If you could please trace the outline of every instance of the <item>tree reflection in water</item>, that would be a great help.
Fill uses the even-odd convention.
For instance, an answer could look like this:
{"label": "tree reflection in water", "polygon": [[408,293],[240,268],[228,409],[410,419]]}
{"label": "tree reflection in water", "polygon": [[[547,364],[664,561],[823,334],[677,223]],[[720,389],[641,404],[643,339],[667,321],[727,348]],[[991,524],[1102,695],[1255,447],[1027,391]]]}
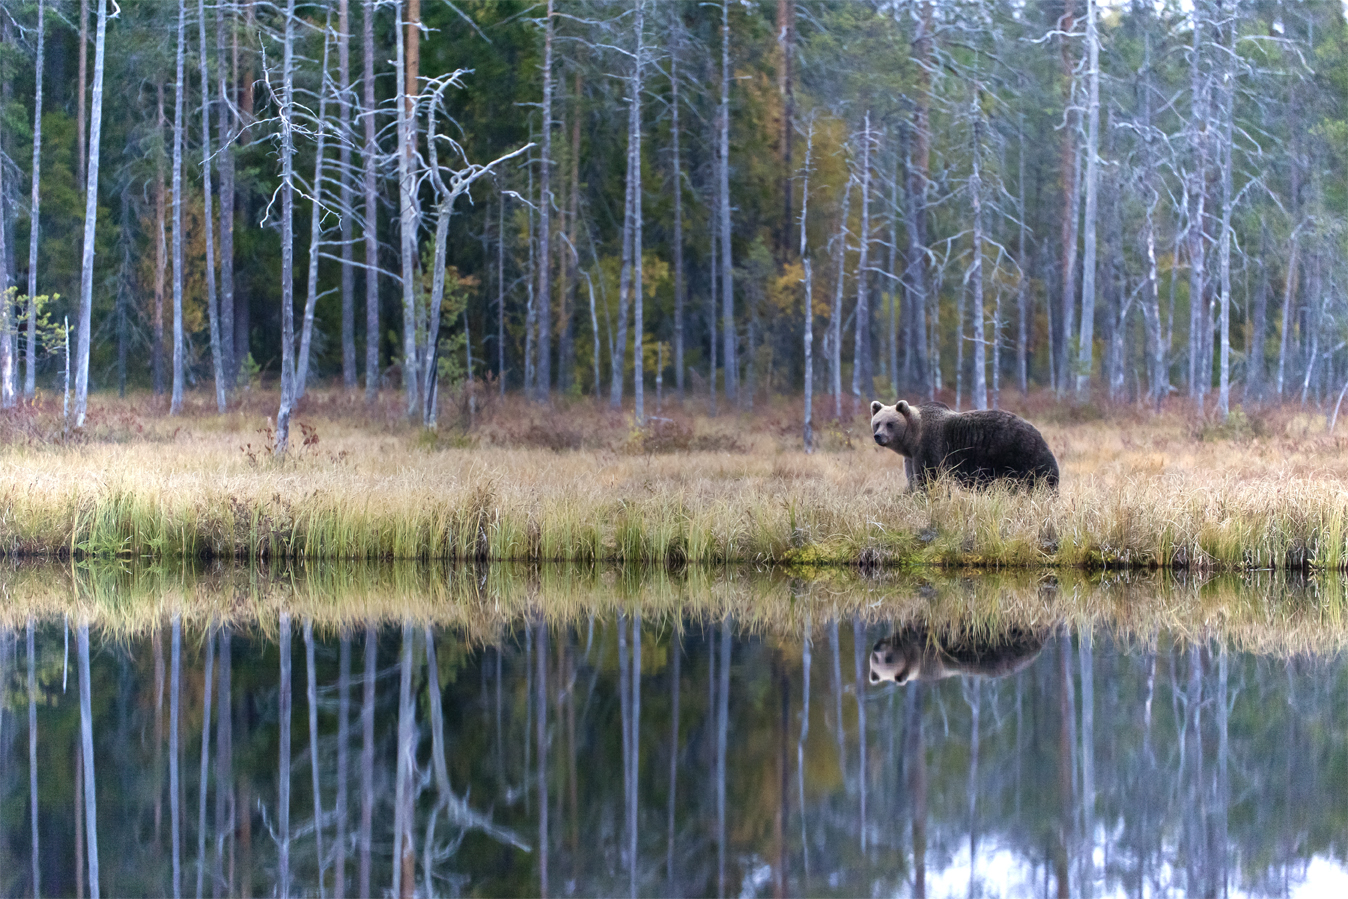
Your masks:
{"label": "tree reflection in water", "polygon": [[[643,616],[635,606],[611,617],[517,620],[489,638],[406,618],[401,627],[353,622],[329,629],[301,612],[309,728],[292,754],[291,613],[253,627],[200,627],[182,614],[130,635],[77,624],[79,697],[62,695],[63,633],[61,617],[15,622],[3,721],[12,732],[26,707],[31,743],[0,739],[6,814],[2,820],[6,895],[74,894],[77,874],[68,861],[82,842],[89,894],[155,895],[182,890],[182,847],[195,845],[199,895],[367,892],[377,883],[399,895],[469,892],[498,895],[976,894],[1273,893],[1337,867],[1346,854],[1348,726],[1340,689],[1348,677],[1344,656],[1260,656],[1160,633],[1144,641],[1061,626],[966,633],[810,612],[799,633],[739,626],[730,618]],[[171,838],[155,839],[166,735]],[[168,734],[158,729],[165,672],[169,683]],[[168,672],[157,644],[164,623],[171,635]],[[357,642],[365,649],[363,670],[350,671]],[[815,645],[827,649],[822,677],[814,664]],[[841,660],[851,654],[856,672],[844,679]]]}

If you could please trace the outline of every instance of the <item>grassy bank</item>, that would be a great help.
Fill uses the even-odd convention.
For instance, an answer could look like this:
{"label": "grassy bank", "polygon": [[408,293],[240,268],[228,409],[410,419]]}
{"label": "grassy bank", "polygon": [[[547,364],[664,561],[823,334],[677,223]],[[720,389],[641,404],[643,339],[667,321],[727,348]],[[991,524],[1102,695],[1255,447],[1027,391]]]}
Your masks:
{"label": "grassy bank", "polygon": [[547,410],[517,401],[493,401],[479,411],[471,428],[448,425],[437,435],[404,424],[394,395],[371,411],[354,399],[323,393],[307,397],[298,417],[296,448],[283,463],[269,455],[266,415],[274,397],[255,393],[224,417],[199,407],[169,419],[152,399],[96,402],[85,432],[63,441],[54,403],[10,414],[0,466],[0,552],[12,557],[287,560],[487,560],[657,564],[750,563],[798,566],[1041,568],[1166,568],[1191,570],[1348,569],[1348,439],[1327,434],[1322,416],[1281,409],[1220,427],[1173,411],[1155,417],[1124,408],[1105,412],[1042,406],[1022,410],[1039,425],[1062,465],[1059,495],[936,489],[925,495],[907,494],[900,458],[872,445],[864,415],[821,428],[820,452],[801,453],[795,405],[711,418],[668,409],[643,431],[621,412],[599,411],[586,402]]}
{"label": "grassy bank", "polygon": [[1334,572],[1311,576],[1277,573],[1201,576],[1148,572],[1094,576],[1071,572],[1055,575],[1015,572],[968,577],[944,572],[863,574],[836,569],[820,569],[803,578],[778,569],[691,567],[676,573],[663,568],[511,565],[489,566],[331,563],[320,566],[162,566],[32,563],[1,570],[0,630],[22,628],[28,619],[85,621],[110,636],[134,637],[179,615],[190,628],[222,623],[261,634],[273,633],[281,610],[310,621],[327,633],[406,621],[457,629],[476,640],[493,644],[538,619],[558,627],[585,627],[592,619],[639,612],[646,624],[677,628],[732,620],[737,628],[770,639],[797,640],[808,633],[822,639],[827,622],[854,618],[895,627],[919,623],[947,635],[997,634],[1011,627],[1043,634],[1062,627],[1101,631],[1149,645],[1161,634],[1186,642],[1220,641],[1231,648],[1278,655],[1339,652],[1348,647],[1348,580]]}

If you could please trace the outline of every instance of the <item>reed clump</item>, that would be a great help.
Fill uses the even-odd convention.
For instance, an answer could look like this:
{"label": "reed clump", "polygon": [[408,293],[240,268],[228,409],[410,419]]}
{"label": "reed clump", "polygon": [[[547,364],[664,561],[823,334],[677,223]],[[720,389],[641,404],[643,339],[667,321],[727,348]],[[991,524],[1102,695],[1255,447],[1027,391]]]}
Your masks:
{"label": "reed clump", "polygon": [[[899,458],[872,445],[863,416],[834,425],[826,448],[808,456],[799,449],[794,405],[710,419],[680,408],[641,429],[621,413],[580,404],[551,408],[494,399],[468,427],[428,435],[400,419],[395,396],[372,408],[338,394],[315,391],[298,413],[314,440],[277,461],[269,451],[265,393],[221,417],[199,406],[172,420],[160,414],[152,398],[95,403],[92,429],[64,442],[42,423],[43,406],[12,414],[11,442],[0,447],[0,552],[9,557],[132,559],[518,561],[678,566],[735,563],[814,567],[1040,569],[1166,569],[1197,571],[1348,569],[1348,441],[1325,432],[1323,421],[1276,410],[1236,429],[1208,428],[1177,413],[1143,416],[1133,412],[1059,420],[1045,409],[1037,420],[1063,468],[1061,492],[970,491],[948,484],[910,495]],[[562,445],[543,435],[562,433]]]}

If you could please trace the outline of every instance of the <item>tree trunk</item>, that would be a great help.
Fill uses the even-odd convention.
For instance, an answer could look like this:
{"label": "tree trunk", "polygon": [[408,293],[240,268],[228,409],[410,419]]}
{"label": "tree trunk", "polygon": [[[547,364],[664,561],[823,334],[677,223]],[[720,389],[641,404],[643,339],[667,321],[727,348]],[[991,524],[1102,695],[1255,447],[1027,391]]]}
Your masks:
{"label": "tree trunk", "polygon": [[644,329],[642,197],[641,162],[641,96],[644,59],[644,0],[636,0],[635,32],[636,46],[629,126],[629,135],[631,167],[629,171],[634,180],[632,195],[632,261],[633,269],[632,278],[634,325],[633,329],[634,403],[635,418],[638,425],[644,424]]}
{"label": "tree trunk", "polygon": [[202,171],[204,193],[204,218],[205,272],[209,326],[217,409],[222,414],[226,407],[226,370],[224,363],[216,288],[213,226],[213,199],[211,177],[210,98],[206,34],[205,0],[198,0],[198,28],[200,71],[202,98]]}
{"label": "tree trunk", "polygon": [[737,335],[734,318],[734,292],[731,241],[731,203],[729,181],[729,149],[730,111],[729,107],[730,61],[729,51],[730,33],[728,18],[729,0],[722,0],[721,53],[721,92],[719,118],[719,208],[721,249],[719,262],[721,271],[722,333],[724,349],[723,356],[725,394],[728,402],[735,403],[738,398],[738,367],[736,345]]}
{"label": "tree trunk", "polygon": [[830,365],[830,391],[833,395],[835,420],[842,422],[842,385],[841,362],[842,318],[842,300],[844,291],[847,226],[850,210],[850,196],[853,182],[849,179],[845,188],[837,238],[836,280],[828,330],[826,335],[827,349]]}
{"label": "tree trunk", "polygon": [[400,77],[397,100],[398,163],[400,223],[400,246],[403,312],[403,349],[402,372],[406,401],[406,414],[410,418],[417,413],[419,399],[415,285],[416,269],[416,239],[419,222],[415,180],[416,126],[418,84],[420,0],[407,0],[407,16],[404,21],[402,5],[398,3],[396,28],[397,70]]}
{"label": "tree trunk", "polygon": [[227,889],[224,861],[226,840],[232,840],[233,823],[236,811],[231,802],[233,796],[232,695],[232,638],[230,626],[223,626],[219,632],[219,666],[218,681],[219,709],[217,713],[216,750],[216,786],[215,817],[216,847],[213,874],[213,898],[218,899]]}
{"label": "tree trunk", "polygon": [[[611,352],[612,364],[610,394],[610,407],[620,408],[625,370],[625,361],[635,233],[636,192],[639,184],[640,148],[640,110],[639,106],[640,76],[639,57],[634,63],[633,75],[629,83],[629,126],[622,239],[617,338]],[[635,368],[640,372],[639,360]]]}
{"label": "tree trunk", "polygon": [[1151,349],[1151,367],[1150,382],[1153,409],[1159,411],[1161,403],[1168,390],[1168,379],[1166,373],[1164,336],[1162,332],[1159,299],[1159,281],[1155,234],[1155,211],[1160,195],[1154,184],[1154,172],[1152,116],[1151,56],[1150,29],[1145,32],[1144,80],[1141,88],[1143,96],[1143,184],[1148,192],[1144,229],[1144,241],[1147,258],[1146,294],[1144,304],[1144,312]]}
{"label": "tree trunk", "polygon": [[1191,94],[1190,143],[1197,157],[1195,167],[1187,183],[1186,204],[1189,208],[1188,233],[1188,251],[1190,266],[1189,393],[1200,410],[1210,382],[1210,359],[1204,359],[1204,318],[1202,311],[1205,293],[1204,233],[1207,156],[1207,85],[1201,69],[1203,30],[1203,2],[1194,5],[1191,57]]}
{"label": "tree trunk", "polygon": [[[214,636],[208,629],[206,637],[206,653],[203,676],[203,709],[198,794],[198,811],[197,834],[198,839],[196,889],[195,895],[200,899],[203,895],[206,853],[206,817],[209,776],[210,727],[214,682],[215,643]],[[203,86],[210,83],[203,78]]]}
{"label": "tree trunk", "polygon": [[170,680],[169,757],[169,784],[171,855],[173,896],[177,899],[182,896],[181,883],[181,845],[182,835],[180,755],[180,733],[182,678],[181,652],[182,636],[181,616],[175,613],[171,621]]}
{"label": "tree trunk", "polygon": [[[183,188],[183,147],[185,132],[184,112],[185,74],[185,46],[186,0],[179,0],[175,68],[175,106],[172,141],[172,182],[173,336],[172,383],[170,415],[181,413],[185,375],[185,338],[183,320],[184,281]],[[81,353],[82,361],[87,354]]]}
{"label": "tree trunk", "polygon": [[86,173],[86,112],[87,72],[88,21],[89,15],[88,0],[80,0],[80,13],[78,59],[78,73],[76,107],[76,177],[78,186],[82,189],[87,186]]}
{"label": "tree trunk", "polygon": [[1029,314],[1029,276],[1031,265],[1027,252],[1026,241],[1027,236],[1025,183],[1026,179],[1025,162],[1026,147],[1023,114],[1017,119],[1018,153],[1018,231],[1017,263],[1020,270],[1017,287],[1017,310],[1018,322],[1016,355],[1017,385],[1022,397],[1028,393]]}
{"label": "tree trunk", "polygon": [[327,127],[327,89],[330,42],[330,21],[325,22],[323,51],[320,81],[318,118],[314,127],[317,132],[314,175],[311,187],[311,212],[305,308],[302,320],[296,379],[293,392],[296,403],[306,392],[312,342],[312,335],[318,295],[318,273],[322,240],[323,179],[324,175]]}
{"label": "tree trunk", "polygon": [[1268,228],[1266,224],[1261,226],[1257,282],[1253,304],[1252,325],[1248,358],[1245,396],[1254,401],[1263,401],[1266,390],[1266,356],[1268,296],[1270,288],[1268,266],[1265,261],[1270,255],[1270,244]]}
{"label": "tree trunk", "polygon": [[[5,215],[0,213],[0,407],[9,408],[13,406],[15,401],[16,362],[14,350],[14,323],[13,318],[14,302],[10,293],[8,258],[7,236],[4,221]],[[3,166],[0,166],[0,197],[4,192]]]}
{"label": "tree trunk", "polygon": [[870,116],[869,109],[865,114],[862,138],[862,176],[861,195],[862,199],[857,272],[857,297],[854,329],[854,360],[851,389],[855,400],[861,401],[863,390],[869,394],[873,389],[873,379],[871,371],[871,348],[868,257],[870,237],[869,201],[870,197],[870,161],[871,145]]}
{"label": "tree trunk", "polygon": [[972,287],[973,351],[973,372],[972,399],[975,410],[984,410],[988,408],[988,398],[986,378],[986,351],[983,276],[983,236],[981,161],[982,113],[980,105],[981,84],[976,78],[973,83],[973,100],[971,106],[973,121],[972,173],[970,181],[971,202],[973,219],[973,259],[969,279]]}
{"label": "tree trunk", "polygon": [[[35,393],[36,351],[37,338],[36,323],[36,303],[40,208],[40,171],[42,136],[41,128],[45,42],[45,0],[38,0],[36,35],[33,142],[31,176],[29,260],[27,286],[27,331],[24,388],[24,397],[31,398]],[[34,896],[38,895],[36,873],[34,880]]]}
{"label": "tree trunk", "polygon": [[[540,178],[540,207],[538,241],[538,293],[536,298],[538,334],[535,379],[536,398],[542,403],[548,399],[551,388],[551,337],[552,333],[551,298],[551,241],[553,200],[551,191],[552,147],[553,42],[554,24],[553,0],[547,0],[546,23],[544,44]],[[639,32],[641,15],[638,2],[637,22]]]}
{"label": "tree trunk", "polygon": [[1096,0],[1087,0],[1087,26],[1086,30],[1088,98],[1087,105],[1087,129],[1083,272],[1082,279],[1082,310],[1076,382],[1075,388],[1078,400],[1085,400],[1089,395],[1093,361],[1094,317],[1096,298],[1097,211],[1099,139],[1099,39],[1096,21]]}
{"label": "tree trunk", "polygon": [[325,896],[324,879],[326,866],[323,845],[323,832],[324,828],[322,803],[319,753],[318,709],[315,656],[312,619],[307,617],[302,628],[305,648],[306,677],[309,737],[309,750],[311,765],[312,794],[318,877],[318,888],[320,896]]}
{"label": "tree trunk", "polygon": [[26,636],[27,683],[28,701],[28,743],[30,820],[31,842],[31,882],[32,894],[35,898],[40,896],[39,810],[38,799],[37,746],[37,726],[36,721],[37,693],[35,647],[35,619],[30,616],[27,621]]}
{"label": "tree trunk", "polygon": [[[504,271],[505,245],[504,216],[505,196],[502,192],[498,198],[497,263],[497,309],[498,313],[497,328],[497,372],[498,386],[501,396],[505,396],[505,383],[504,310],[505,294]],[[596,372],[598,371],[598,351],[596,345]],[[598,390],[598,375],[596,374],[596,394]]]}
{"label": "tree trunk", "polygon": [[[95,763],[93,739],[89,636],[88,621],[81,621],[78,631],[81,736],[81,755],[83,759],[83,809],[90,898],[97,899],[100,895],[99,854],[98,850]],[[97,122],[101,87],[101,65],[103,34],[106,21],[106,0],[100,0],[100,9],[95,68],[94,121]],[[94,174],[90,182],[96,186],[97,156],[97,140],[91,140],[91,168]]]}
{"label": "tree trunk", "polygon": [[227,28],[226,7],[223,3],[217,10],[217,71],[220,112],[218,119],[220,199],[219,226],[220,268],[219,322],[220,340],[220,355],[225,374],[225,387],[227,396],[238,381],[238,360],[235,350],[235,304],[233,248],[235,188],[233,146],[237,133],[234,123],[234,108],[229,98],[230,82],[226,72],[237,74],[237,42],[230,67],[225,65]]}
{"label": "tree trunk", "polygon": [[[1062,241],[1061,302],[1062,309],[1060,345],[1058,349],[1058,382],[1056,389],[1060,397],[1066,392],[1071,382],[1070,373],[1072,368],[1070,357],[1075,320],[1075,277],[1077,246],[1077,205],[1078,195],[1077,150],[1075,142],[1075,127],[1070,109],[1065,113],[1062,131],[1061,166],[1063,205],[1061,227]],[[1075,66],[1067,36],[1073,31],[1075,23],[1074,4],[1069,2],[1059,22],[1061,67],[1063,80],[1063,96],[1065,104],[1072,104]]]}
{"label": "tree trunk", "polygon": [[373,809],[374,801],[373,773],[374,759],[375,687],[377,656],[377,632],[373,623],[367,623],[364,638],[365,663],[364,667],[361,723],[363,740],[361,759],[361,812],[359,838],[360,857],[359,866],[359,896],[370,896]]}
{"label": "tree trunk", "polygon": [[94,249],[97,215],[97,194],[102,113],[102,103],[104,72],[104,54],[107,20],[107,0],[99,0],[95,44],[95,56],[89,148],[81,277],[81,291],[78,327],[78,351],[76,397],[76,427],[83,427],[87,402],[90,347]]}
{"label": "tree trunk", "polygon": [[916,374],[919,395],[932,399],[937,376],[929,349],[927,329],[926,226],[926,197],[929,170],[931,78],[934,27],[932,2],[925,0],[921,5],[916,34],[913,42],[917,76],[908,159],[907,198],[908,265],[907,280],[909,295],[911,337],[917,349]]}
{"label": "tree trunk", "polygon": [[[380,334],[378,289],[377,176],[376,112],[373,25],[378,0],[365,0],[363,23],[363,78],[364,108],[361,115],[364,121],[363,163],[365,271],[364,276],[366,291],[366,383],[365,400],[371,404],[375,401],[380,380],[379,363]],[[368,889],[368,876],[364,883]]]}
{"label": "tree trunk", "polygon": [[[282,106],[280,114],[282,181],[281,186],[282,207],[281,216],[281,281],[282,361],[280,403],[276,419],[275,456],[283,456],[288,448],[289,428],[295,389],[294,328],[294,286],[293,282],[294,250],[293,220],[294,212],[293,160],[294,154],[293,120],[294,112],[293,58],[295,0],[287,0],[284,28]],[[282,888],[289,889],[283,877]],[[288,754],[288,744],[283,750]]]}
{"label": "tree trunk", "polygon": [[351,117],[352,107],[350,89],[350,0],[338,0],[338,80],[339,128],[341,138],[339,142],[339,185],[341,252],[341,330],[344,390],[354,392],[357,387],[357,373],[355,339],[353,236],[354,203],[351,181]]}
{"label": "tree trunk", "polygon": [[[717,343],[718,329],[717,325],[718,305],[718,263],[719,243],[717,235],[719,218],[715,213],[715,188],[711,188],[708,205],[711,210],[708,225],[709,249],[708,307],[707,314],[709,338],[709,414],[714,417],[717,413]],[[716,182],[718,173],[718,154],[713,150],[712,173],[712,180]]]}
{"label": "tree trunk", "polygon": [[[1231,313],[1231,262],[1232,218],[1235,199],[1233,187],[1233,126],[1235,95],[1234,66],[1236,19],[1228,18],[1224,25],[1227,35],[1222,64],[1222,113],[1219,158],[1222,199],[1222,215],[1219,243],[1220,311],[1220,361],[1218,414],[1224,421],[1229,414],[1231,367],[1230,325]],[[1239,17],[1238,2],[1229,14]]]}
{"label": "tree trunk", "polygon": [[[277,893],[283,899],[290,896],[290,813],[291,791],[291,726],[292,706],[291,619],[288,611],[279,614],[279,636],[280,676],[278,702],[278,793],[277,808],[278,878]],[[293,18],[293,0],[287,0],[287,48],[289,48]],[[287,129],[287,125],[283,120],[282,127]]]}
{"label": "tree trunk", "polygon": [[400,680],[395,789],[395,816],[392,861],[392,895],[396,897],[411,897],[414,886],[411,875],[414,870],[413,836],[415,748],[416,725],[412,691],[413,664],[415,633],[409,620],[403,626],[400,666]]}
{"label": "tree trunk", "polygon": [[810,166],[814,128],[812,120],[808,131],[801,204],[799,253],[803,267],[803,278],[805,291],[803,340],[804,372],[803,382],[804,404],[803,443],[806,454],[812,453],[814,448],[812,413],[813,391],[813,320],[812,263],[807,251],[807,233],[806,228],[808,208]]}
{"label": "tree trunk", "polygon": [[350,674],[351,640],[349,632],[344,629],[340,637],[339,660],[337,751],[337,785],[335,801],[336,835],[334,869],[335,873],[334,890],[334,899],[345,899],[348,808],[348,786],[350,698]]}
{"label": "tree trunk", "polygon": [[1296,302],[1298,266],[1299,230],[1294,230],[1292,235],[1285,278],[1279,355],[1276,385],[1277,394],[1280,400],[1284,396],[1285,377],[1288,370],[1287,362],[1289,351],[1290,334],[1293,322],[1293,308]]}
{"label": "tree trunk", "polygon": [[676,20],[671,38],[670,57],[671,104],[671,137],[674,213],[673,231],[674,323],[674,362],[676,386],[679,400],[683,401],[685,388],[684,345],[686,290],[683,247],[683,174],[681,156],[680,106],[678,65],[682,48],[683,24],[681,20]]}

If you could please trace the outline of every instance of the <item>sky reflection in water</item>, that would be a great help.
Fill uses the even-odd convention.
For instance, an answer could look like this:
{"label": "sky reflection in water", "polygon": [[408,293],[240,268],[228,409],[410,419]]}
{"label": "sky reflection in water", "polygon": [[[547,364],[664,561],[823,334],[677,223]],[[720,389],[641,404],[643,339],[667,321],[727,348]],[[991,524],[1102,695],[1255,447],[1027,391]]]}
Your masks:
{"label": "sky reflection in water", "polygon": [[[1050,623],[955,636],[949,628],[805,610],[800,629],[741,628],[733,618],[642,616],[630,611],[572,615],[566,623],[517,617],[488,638],[451,626],[350,623],[344,633],[294,612],[209,630],[174,617],[127,634],[94,626],[84,656],[79,621],[48,617],[34,621],[31,704],[26,626],[0,631],[0,668],[6,683],[0,727],[0,893],[32,896],[30,789],[36,788],[39,893],[89,896],[86,792],[79,785],[82,666],[87,663],[99,888],[106,895],[345,895],[372,894],[591,895],[1307,895],[1344,891],[1348,714],[1343,653],[1258,655],[1162,632],[1148,640]],[[29,773],[29,715],[36,719],[36,766]]]}

